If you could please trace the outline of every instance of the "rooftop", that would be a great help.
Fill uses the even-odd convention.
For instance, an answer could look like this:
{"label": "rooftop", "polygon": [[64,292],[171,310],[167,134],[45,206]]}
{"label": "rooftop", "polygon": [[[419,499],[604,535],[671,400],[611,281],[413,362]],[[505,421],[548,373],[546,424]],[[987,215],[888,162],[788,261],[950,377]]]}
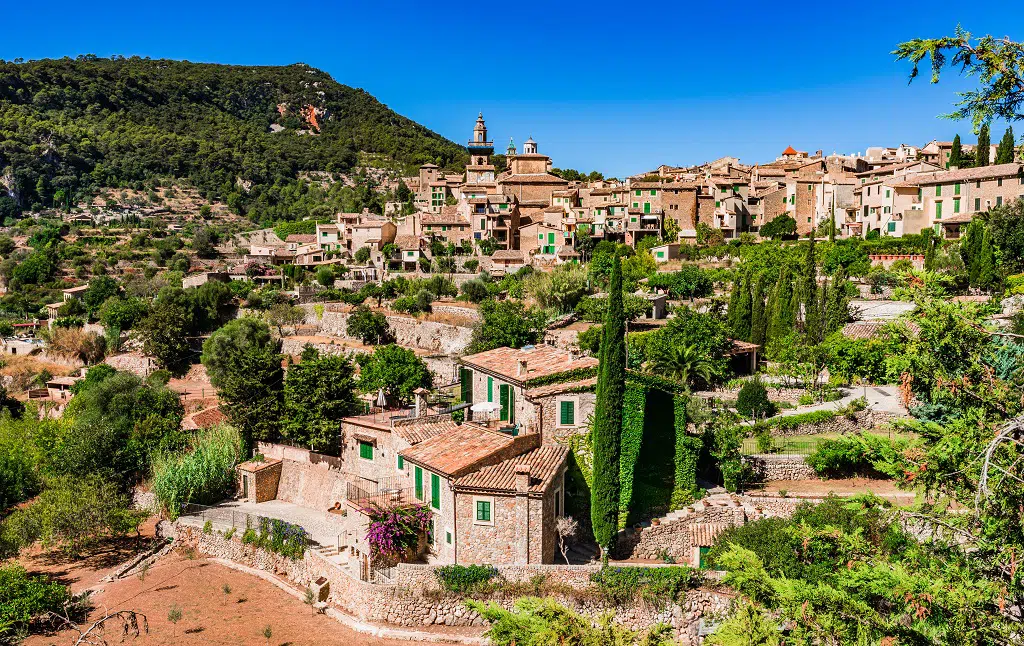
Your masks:
{"label": "rooftop", "polygon": [[483,468],[457,479],[452,485],[456,490],[469,489],[479,491],[516,492],[516,471],[523,466],[528,466],[530,471],[529,494],[542,494],[551,487],[555,479],[563,470],[568,454],[567,448],[558,445],[535,448],[523,454]]}
{"label": "rooftop", "polygon": [[516,436],[469,423],[464,423],[444,433],[435,435],[399,453],[404,459],[451,478],[458,478],[484,466],[498,462],[519,444],[525,450],[535,447],[539,442],[539,434]]}
{"label": "rooftop", "polygon": [[[578,369],[596,367],[599,361],[592,357],[581,357],[562,349],[547,345],[527,346],[519,349],[503,347],[463,357],[460,361],[465,365],[478,368],[513,381],[524,382],[529,379],[544,377]],[[520,364],[525,362],[525,372],[520,373]]]}
{"label": "rooftop", "polygon": [[316,242],[316,236],[313,234],[291,234],[286,237],[285,242],[292,242],[301,244],[310,243]]}

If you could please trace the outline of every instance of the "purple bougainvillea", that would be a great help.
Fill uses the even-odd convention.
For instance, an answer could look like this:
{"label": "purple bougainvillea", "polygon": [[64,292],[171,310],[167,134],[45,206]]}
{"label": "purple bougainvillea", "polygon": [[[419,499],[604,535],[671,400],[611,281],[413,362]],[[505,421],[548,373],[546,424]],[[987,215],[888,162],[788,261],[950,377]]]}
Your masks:
{"label": "purple bougainvillea", "polygon": [[429,528],[430,512],[422,504],[409,507],[385,508],[375,506],[361,510],[370,518],[366,539],[370,546],[372,558],[376,561],[398,561],[410,550],[416,548],[421,534]]}

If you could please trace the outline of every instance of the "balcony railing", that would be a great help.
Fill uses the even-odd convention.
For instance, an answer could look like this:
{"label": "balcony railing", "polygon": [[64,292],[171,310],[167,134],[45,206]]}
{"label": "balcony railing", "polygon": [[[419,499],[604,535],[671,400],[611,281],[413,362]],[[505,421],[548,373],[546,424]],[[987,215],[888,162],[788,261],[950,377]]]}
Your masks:
{"label": "balcony railing", "polygon": [[414,497],[414,492],[412,488],[403,488],[396,486],[381,486],[374,490],[368,491],[362,487],[352,482],[346,482],[346,499],[351,505],[360,510],[371,508],[379,508],[388,509],[411,505],[417,502]]}

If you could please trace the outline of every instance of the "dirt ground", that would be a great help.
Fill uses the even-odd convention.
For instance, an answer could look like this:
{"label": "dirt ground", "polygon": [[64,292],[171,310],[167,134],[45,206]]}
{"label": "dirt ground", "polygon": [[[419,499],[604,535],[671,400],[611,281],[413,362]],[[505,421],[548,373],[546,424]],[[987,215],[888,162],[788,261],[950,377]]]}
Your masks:
{"label": "dirt ground", "polygon": [[[135,640],[120,641],[119,626],[113,625],[105,635],[109,642],[148,646],[166,644],[244,644],[280,646],[318,645],[337,646],[365,645],[374,646],[407,646],[411,642],[378,638],[356,632],[326,615],[314,614],[303,602],[265,580],[221,565],[200,556],[194,558],[174,551],[156,562],[143,576],[135,575],[113,582],[101,581],[104,577],[130,558],[141,545],[135,537],[106,542],[76,560],[54,552],[46,553],[34,547],[19,559],[30,573],[48,575],[70,586],[74,593],[93,588],[90,622],[101,616],[104,610],[131,610],[146,615],[150,631]],[[27,646],[66,646],[74,643],[78,633],[63,631],[55,634],[31,636],[23,643]],[[182,616],[176,624],[169,620],[168,615],[176,606]],[[143,535],[152,537],[152,522],[143,527]],[[266,639],[263,633],[269,625],[272,638]],[[431,642],[415,642],[429,646]]]}

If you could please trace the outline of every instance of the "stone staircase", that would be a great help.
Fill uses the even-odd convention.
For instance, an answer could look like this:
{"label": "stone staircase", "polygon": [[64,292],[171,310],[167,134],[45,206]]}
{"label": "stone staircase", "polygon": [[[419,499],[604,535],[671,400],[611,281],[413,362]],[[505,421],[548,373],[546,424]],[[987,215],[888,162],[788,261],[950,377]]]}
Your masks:
{"label": "stone staircase", "polygon": [[711,507],[733,507],[742,509],[748,522],[761,517],[762,512],[751,502],[736,495],[722,492],[724,493],[714,493],[681,509],[674,510],[663,516],[640,524],[641,527],[649,527],[653,525],[666,525],[689,520],[693,520]]}

